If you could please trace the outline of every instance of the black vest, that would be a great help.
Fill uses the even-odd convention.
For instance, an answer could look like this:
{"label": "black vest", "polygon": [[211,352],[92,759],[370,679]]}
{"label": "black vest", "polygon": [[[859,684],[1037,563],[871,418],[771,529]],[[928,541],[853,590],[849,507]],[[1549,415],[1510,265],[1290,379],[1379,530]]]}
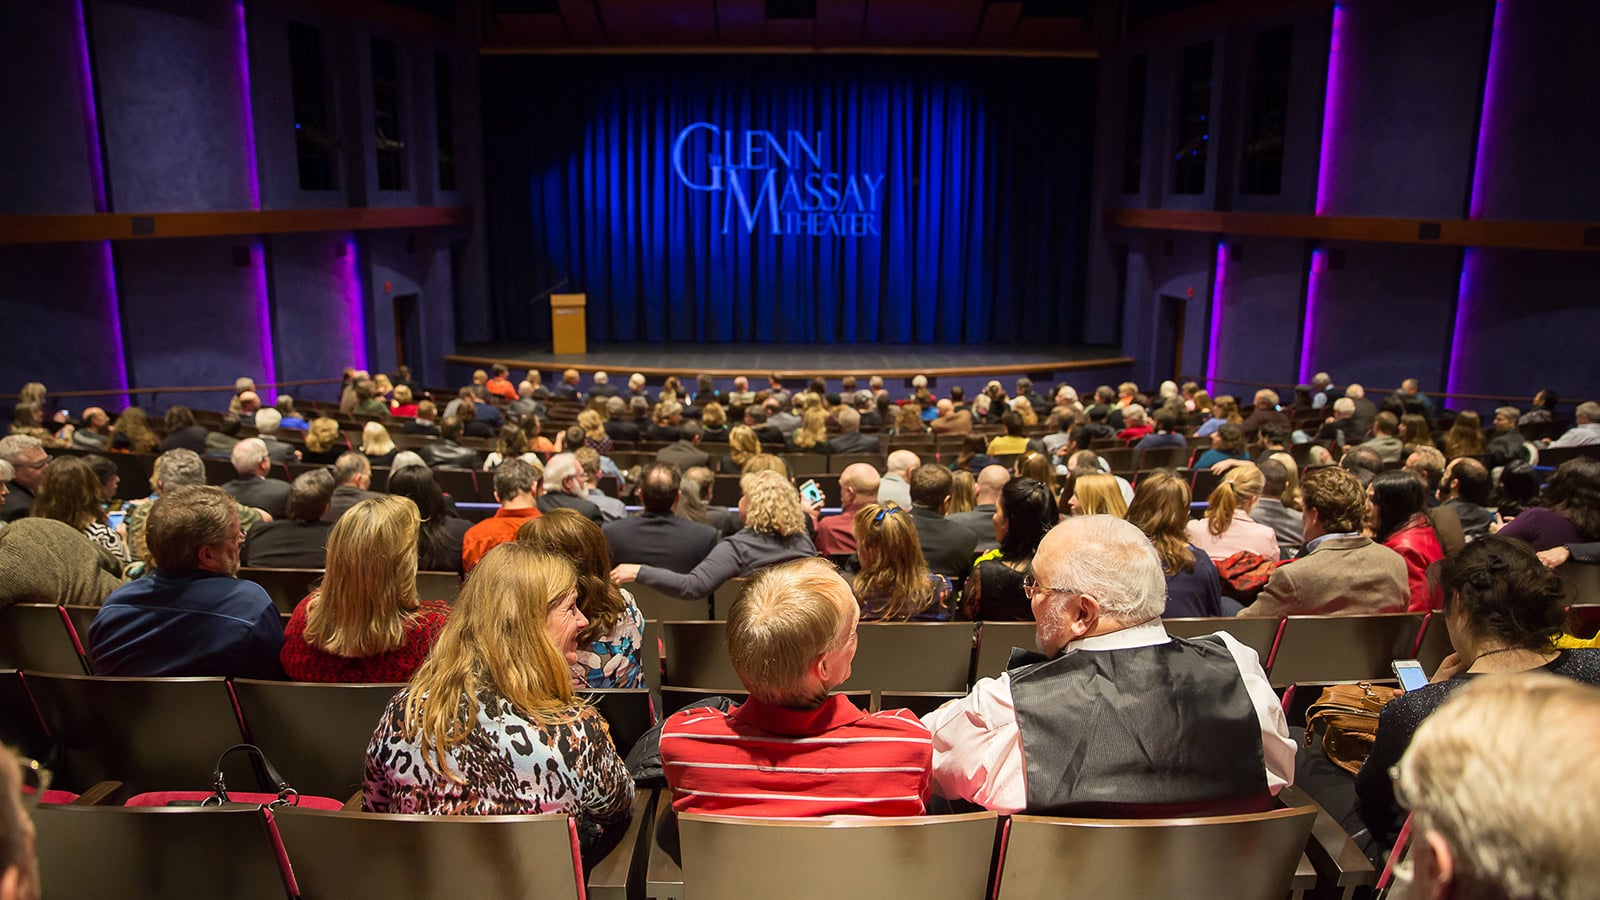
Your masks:
{"label": "black vest", "polygon": [[1026,766],[1026,810],[1029,814],[1099,816],[1169,816],[1266,808],[1269,801],[1259,721],[1236,662],[1220,638],[1209,637],[1190,640],[1175,638],[1161,645],[1101,651],[1073,651],[1049,660],[1014,650],[1010,681]]}

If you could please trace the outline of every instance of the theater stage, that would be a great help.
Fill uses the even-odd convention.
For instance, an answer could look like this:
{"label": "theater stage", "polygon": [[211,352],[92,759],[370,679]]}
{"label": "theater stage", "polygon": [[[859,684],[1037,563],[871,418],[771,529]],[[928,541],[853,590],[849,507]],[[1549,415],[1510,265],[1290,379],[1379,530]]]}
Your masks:
{"label": "theater stage", "polygon": [[474,343],[459,345],[455,354],[446,357],[447,365],[474,368],[500,362],[512,368],[539,368],[548,379],[553,371],[572,368],[584,373],[607,371],[618,383],[635,371],[643,374],[654,383],[669,374],[684,378],[703,373],[719,378],[764,375],[771,372],[796,380],[820,376],[832,379],[845,375],[909,378],[920,373],[930,377],[967,378],[994,375],[1025,375],[1044,382],[1056,373],[1113,370],[1132,365],[1134,359],[1119,354],[1120,348],[1077,345],[1040,347],[907,344],[903,345],[863,345],[625,344],[591,345],[588,354],[552,354],[548,345],[504,343]]}

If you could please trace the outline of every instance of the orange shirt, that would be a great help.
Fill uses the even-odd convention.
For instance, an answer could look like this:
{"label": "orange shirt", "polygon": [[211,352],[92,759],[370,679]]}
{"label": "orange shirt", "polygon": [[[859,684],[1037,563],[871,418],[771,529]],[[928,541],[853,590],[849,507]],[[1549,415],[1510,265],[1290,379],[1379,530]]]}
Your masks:
{"label": "orange shirt", "polygon": [[519,397],[517,389],[507,378],[490,378],[484,386],[489,393],[506,399],[510,401],[516,401]]}
{"label": "orange shirt", "polygon": [[517,531],[524,522],[540,516],[539,510],[532,506],[525,508],[498,510],[495,515],[472,526],[463,536],[463,572],[469,572],[489,550],[498,545],[513,540]]}

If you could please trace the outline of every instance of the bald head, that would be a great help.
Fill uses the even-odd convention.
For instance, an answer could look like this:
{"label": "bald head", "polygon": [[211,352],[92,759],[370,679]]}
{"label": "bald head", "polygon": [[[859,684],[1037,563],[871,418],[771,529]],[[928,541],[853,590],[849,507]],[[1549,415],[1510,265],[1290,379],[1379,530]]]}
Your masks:
{"label": "bald head", "polygon": [[872,465],[865,463],[853,463],[845,468],[840,477],[840,483],[843,505],[847,509],[874,502],[880,485],[880,475]]}
{"label": "bald head", "polygon": [[921,465],[920,457],[912,451],[902,449],[893,451],[887,458],[887,468],[888,474],[897,474],[904,478],[908,476],[911,471]]}
{"label": "bald head", "polygon": [[979,473],[976,482],[976,501],[979,505],[995,503],[999,497],[1002,490],[1011,477],[1011,473],[1006,467],[998,465],[985,466]]}
{"label": "bald head", "polygon": [[246,412],[254,412],[260,409],[261,403],[259,396],[253,391],[245,391],[239,395],[239,402],[241,411]]}

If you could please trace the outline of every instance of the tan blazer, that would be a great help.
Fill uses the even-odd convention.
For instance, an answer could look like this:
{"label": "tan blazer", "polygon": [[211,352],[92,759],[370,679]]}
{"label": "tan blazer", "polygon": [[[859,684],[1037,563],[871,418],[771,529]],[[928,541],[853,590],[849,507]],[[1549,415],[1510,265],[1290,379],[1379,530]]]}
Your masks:
{"label": "tan blazer", "polygon": [[1398,553],[1363,536],[1330,538],[1321,542],[1307,556],[1278,566],[1255,603],[1240,612],[1241,616],[1278,617],[1289,615],[1318,615],[1333,614],[1356,615],[1406,611],[1410,597],[1406,563]]}

